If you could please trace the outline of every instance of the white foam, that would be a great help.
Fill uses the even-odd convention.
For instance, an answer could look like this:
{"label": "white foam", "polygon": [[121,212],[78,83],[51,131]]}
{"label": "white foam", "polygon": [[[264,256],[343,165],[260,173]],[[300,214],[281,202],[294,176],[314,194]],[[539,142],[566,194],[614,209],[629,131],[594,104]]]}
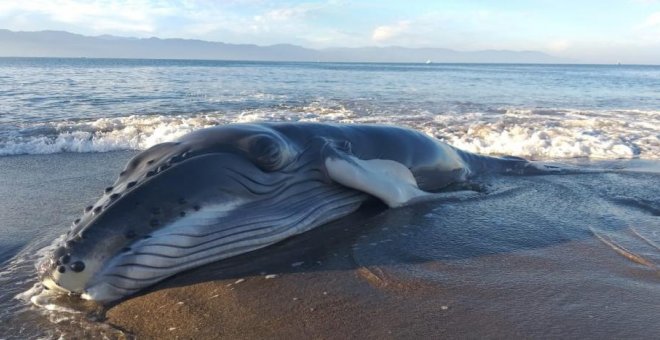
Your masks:
{"label": "white foam", "polygon": [[118,150],[142,150],[159,143],[175,139],[189,132],[207,127],[231,123],[245,123],[261,121],[290,121],[356,123],[387,123],[415,128],[467,151],[493,155],[509,155],[535,159],[560,159],[580,157],[602,159],[635,158],[660,159],[660,111],[625,110],[517,109],[505,108],[489,113],[480,112],[455,114],[413,110],[404,114],[400,112],[390,114],[370,111],[357,113],[338,103],[323,101],[297,107],[280,107],[232,112],[219,112],[191,115],[169,116],[161,115],[131,116],[83,121],[64,121],[24,126],[22,130],[0,136],[0,156],[23,154],[48,154],[66,152],[102,152]]}
{"label": "white foam", "polygon": [[504,114],[490,115],[476,113],[465,116],[434,116],[434,124],[423,128],[427,133],[442,139],[459,148],[473,152],[494,155],[510,155],[536,159],[554,159],[583,157],[601,159],[635,158],[660,159],[660,111],[654,112],[632,110],[626,111],[593,111],[589,112],[574,110],[506,110]]}
{"label": "white foam", "polygon": [[81,313],[81,312],[72,308],[61,305],[56,302],[60,296],[50,291],[46,290],[42,290],[42,291],[34,295],[30,298],[30,302],[39,307],[43,308],[48,311],[55,312],[73,314],[77,314]]}

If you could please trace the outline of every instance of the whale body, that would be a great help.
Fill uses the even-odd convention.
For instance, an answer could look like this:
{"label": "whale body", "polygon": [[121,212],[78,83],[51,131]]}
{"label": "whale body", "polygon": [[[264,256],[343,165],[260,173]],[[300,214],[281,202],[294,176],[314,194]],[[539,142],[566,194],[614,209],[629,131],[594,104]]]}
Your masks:
{"label": "whale body", "polygon": [[195,131],[175,141],[154,146],[131,159],[112,186],[108,187],[97,202],[86,207],[64,239],[39,266],[41,280],[45,287],[98,301],[111,301],[127,296],[179,272],[208,263],[262,248],[350,214],[358,209],[366,200],[375,198],[394,208],[431,198],[434,192],[486,172],[509,173],[526,173],[539,171],[538,167],[522,159],[488,157],[465,152],[416,131],[399,127],[375,125],[345,125],[302,123],[263,123],[226,125]]}

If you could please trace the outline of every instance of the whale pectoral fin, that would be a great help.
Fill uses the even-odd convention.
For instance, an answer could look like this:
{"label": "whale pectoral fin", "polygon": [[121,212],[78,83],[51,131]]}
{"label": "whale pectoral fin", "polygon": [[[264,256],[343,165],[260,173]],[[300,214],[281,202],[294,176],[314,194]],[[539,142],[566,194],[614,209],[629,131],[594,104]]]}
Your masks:
{"label": "whale pectoral fin", "polygon": [[328,176],[334,181],[340,184],[372,195],[380,199],[390,207],[399,207],[429,197],[433,195],[419,189],[411,171],[404,165],[395,161],[379,159],[365,160],[349,155],[342,155],[337,157],[333,156],[325,158],[325,165]]}

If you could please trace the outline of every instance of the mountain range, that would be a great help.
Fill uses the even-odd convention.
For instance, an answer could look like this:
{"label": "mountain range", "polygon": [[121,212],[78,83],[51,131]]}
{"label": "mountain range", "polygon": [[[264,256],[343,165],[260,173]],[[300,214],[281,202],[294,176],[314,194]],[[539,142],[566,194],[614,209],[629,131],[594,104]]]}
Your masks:
{"label": "mountain range", "polygon": [[460,51],[443,48],[410,48],[393,46],[385,47],[331,48],[314,49],[288,44],[280,44],[265,46],[249,44],[233,44],[187,39],[135,38],[105,35],[97,36],[87,36],[61,31],[16,32],[0,28],[0,57],[120,58],[161,59],[245,60],[260,61],[310,61],[333,62],[395,62],[418,63],[428,62],[441,63],[565,63],[571,61],[536,51],[486,50],[476,51]]}

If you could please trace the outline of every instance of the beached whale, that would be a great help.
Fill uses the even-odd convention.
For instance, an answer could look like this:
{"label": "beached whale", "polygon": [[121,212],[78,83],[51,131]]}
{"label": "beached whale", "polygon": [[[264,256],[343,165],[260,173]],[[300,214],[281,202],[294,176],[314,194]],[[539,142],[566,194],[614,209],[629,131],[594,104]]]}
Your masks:
{"label": "beached whale", "polygon": [[543,171],[538,166],[519,158],[493,158],[465,152],[413,130],[390,126],[266,123],[218,126],[193,132],[174,142],[159,144],[135,156],[95,204],[88,206],[61,243],[39,267],[44,287],[81,295],[84,299],[107,301],[127,296],[181,271],[264,247],[352,213],[366,200],[375,197],[391,207],[397,207],[433,197],[433,192],[485,172],[522,173]]}

